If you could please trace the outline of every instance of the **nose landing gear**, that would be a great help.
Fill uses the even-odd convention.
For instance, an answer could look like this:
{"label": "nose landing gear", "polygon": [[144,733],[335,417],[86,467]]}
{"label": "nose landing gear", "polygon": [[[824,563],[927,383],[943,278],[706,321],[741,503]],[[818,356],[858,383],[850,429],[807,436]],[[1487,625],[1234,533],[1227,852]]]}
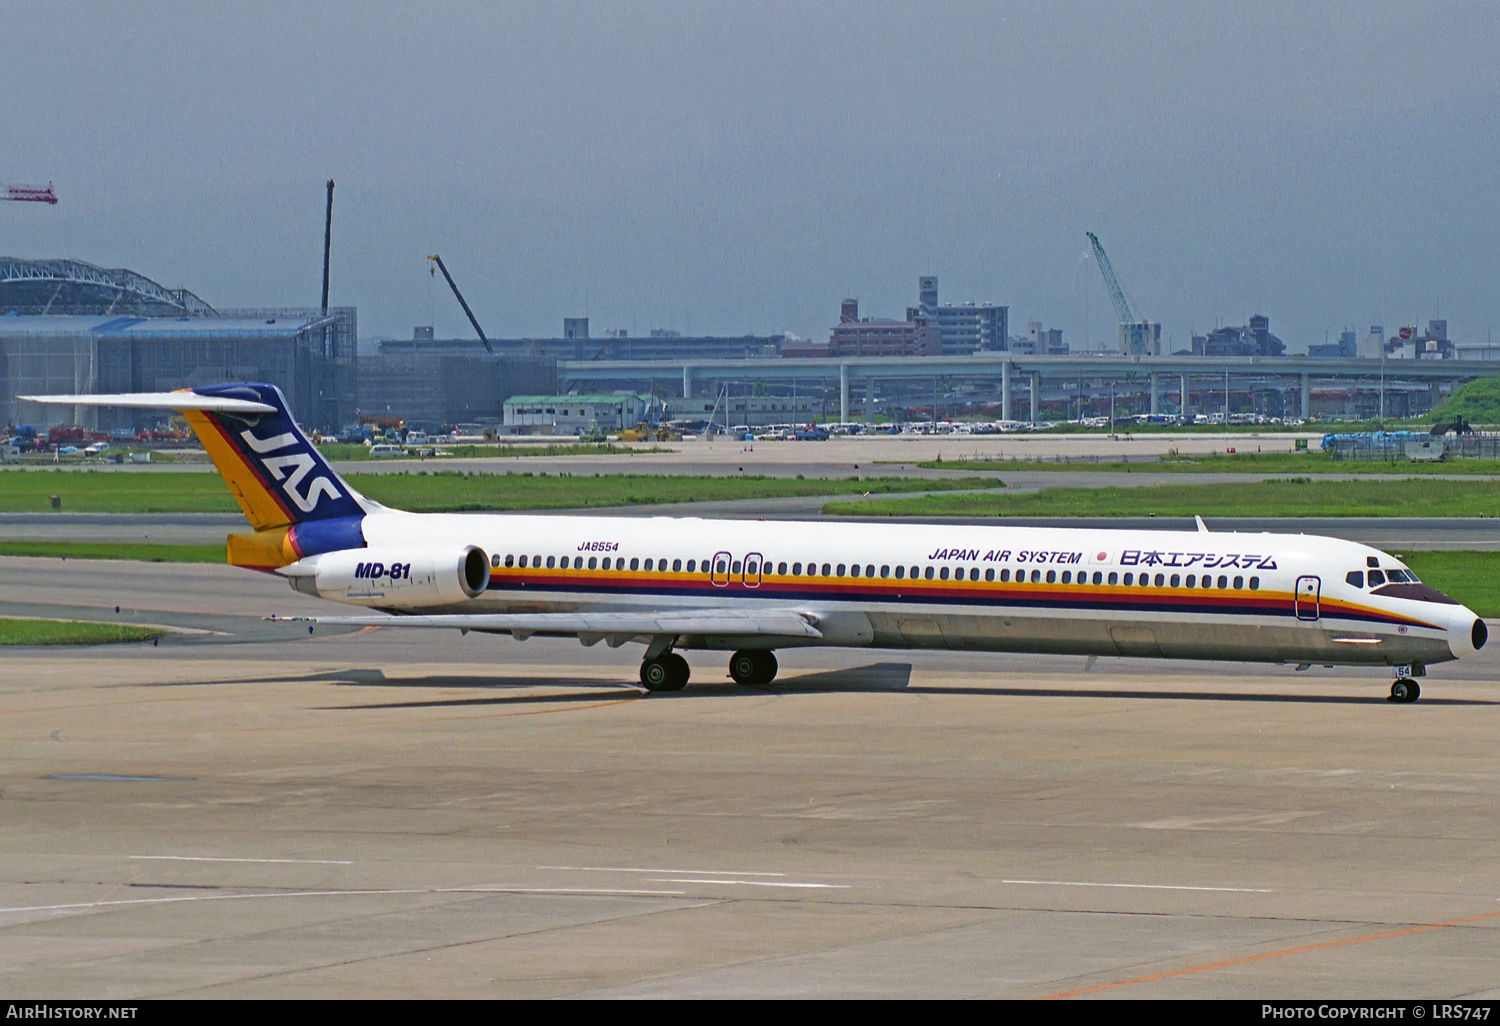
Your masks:
{"label": "nose landing gear", "polygon": [[770,684],[775,678],[778,670],[778,664],[773,652],[766,650],[746,650],[735,652],[730,661],[730,675],[737,684],[748,686],[762,686]]}
{"label": "nose landing gear", "polygon": [[663,692],[678,691],[685,687],[690,678],[690,669],[686,661],[681,655],[668,651],[659,656],[643,660],[640,671],[640,680],[642,685],[652,692]]}
{"label": "nose landing gear", "polygon": [[1404,677],[1395,681],[1391,686],[1389,701],[1400,703],[1411,703],[1417,701],[1420,694],[1420,688],[1416,680]]}

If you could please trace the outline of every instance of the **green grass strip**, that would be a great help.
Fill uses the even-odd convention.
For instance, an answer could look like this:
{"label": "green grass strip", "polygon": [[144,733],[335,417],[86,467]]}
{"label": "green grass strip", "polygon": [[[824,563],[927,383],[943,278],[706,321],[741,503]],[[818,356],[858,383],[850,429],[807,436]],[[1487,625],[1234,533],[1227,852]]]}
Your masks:
{"label": "green grass strip", "polygon": [[993,479],[975,478],[932,481],[906,478],[791,479],[756,476],[598,475],[592,476],[509,474],[503,475],[436,472],[429,474],[350,475],[350,483],[370,497],[396,508],[416,512],[443,511],[532,510],[666,504],[790,497],[983,488],[997,487]]}
{"label": "green grass strip", "polygon": [[935,460],[920,462],[918,466],[929,469],[989,472],[1026,470],[1163,474],[1236,473],[1431,475],[1500,476],[1500,459],[1461,459],[1428,463],[1424,462],[1372,460],[1335,460],[1322,452],[1300,453],[1259,453],[1165,455],[1156,460],[1131,461],[1074,459],[1070,461]]}
{"label": "green grass strip", "polygon": [[160,637],[165,633],[162,629],[128,625],[74,621],[39,620],[8,618],[0,618],[0,645],[88,645],[127,642],[140,642]]}
{"label": "green grass strip", "polygon": [[[994,478],[928,480],[896,477],[834,480],[753,476],[591,475],[513,473],[491,474],[420,470],[406,473],[348,474],[349,484],[379,502],[412,512],[535,510],[768,498],[998,487]],[[42,512],[51,509],[50,496],[57,495],[63,512],[175,513],[239,511],[225,485],[216,473],[201,472],[0,470],[0,512]]]}
{"label": "green grass strip", "polygon": [[1400,557],[1424,582],[1463,604],[1482,617],[1500,617],[1500,551],[1417,551],[1401,553]]}
{"label": "green grass strip", "polygon": [[874,500],[860,503],[831,502],[822,507],[825,513],[847,515],[990,517],[1019,516],[1118,517],[1146,516],[1287,517],[1455,517],[1500,516],[1500,480],[1321,480],[1299,478],[1230,484],[1174,484],[1125,487],[1049,489],[1027,494],[985,493]]}
{"label": "green grass strip", "polygon": [[226,544],[201,545],[142,543],[15,541],[0,541],[0,556],[29,556],[97,560],[101,559],[182,563],[223,563],[226,559]]}

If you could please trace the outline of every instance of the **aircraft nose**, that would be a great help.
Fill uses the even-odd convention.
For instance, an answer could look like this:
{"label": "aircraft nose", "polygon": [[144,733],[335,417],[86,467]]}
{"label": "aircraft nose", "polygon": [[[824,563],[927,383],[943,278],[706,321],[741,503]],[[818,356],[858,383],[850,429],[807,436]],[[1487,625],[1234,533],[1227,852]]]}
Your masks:
{"label": "aircraft nose", "polygon": [[1488,639],[1488,629],[1485,623],[1466,607],[1460,606],[1451,616],[1447,631],[1449,646],[1455,657],[1460,658],[1470,655],[1483,648]]}

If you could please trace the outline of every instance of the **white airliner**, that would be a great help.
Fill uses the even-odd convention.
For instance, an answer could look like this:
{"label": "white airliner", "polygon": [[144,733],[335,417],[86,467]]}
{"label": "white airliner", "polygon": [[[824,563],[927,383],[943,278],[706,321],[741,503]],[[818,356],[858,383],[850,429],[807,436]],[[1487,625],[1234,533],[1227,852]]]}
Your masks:
{"label": "white airliner", "polygon": [[379,611],[375,616],[313,618],[315,622],[446,628],[513,635],[578,638],[584,645],[644,643],[640,682],[653,692],[679,690],[689,681],[689,668],[677,648],[730,651],[730,675],[740,684],[768,685],[778,672],[774,651],[800,645],[1151,657],[1395,668],[1392,701],[1416,701],[1425,666],[1467,656],[1486,644],[1487,628],[1469,609],[1422,583],[1396,558],[1364,545],[1326,537],[1209,532],[1200,519],[1195,532],[1045,528],[483,514],[414,514],[389,509],[355,492],[328,465],[296,425],[278,388],[263,384],[231,384],[152,394],[21,397],[37,403],[179,410],[193,427],[255,531],[228,536],[229,564],[284,576],[298,592]]}

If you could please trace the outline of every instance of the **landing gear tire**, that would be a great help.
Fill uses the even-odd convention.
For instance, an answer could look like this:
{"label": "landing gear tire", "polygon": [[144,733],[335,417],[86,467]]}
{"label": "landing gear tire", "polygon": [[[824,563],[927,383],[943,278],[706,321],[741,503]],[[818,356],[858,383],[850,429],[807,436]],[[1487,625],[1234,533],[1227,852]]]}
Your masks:
{"label": "landing gear tire", "polygon": [[1391,687],[1389,701],[1400,703],[1411,703],[1417,701],[1420,694],[1420,688],[1416,680],[1408,678],[1402,678],[1394,682]]}
{"label": "landing gear tire", "polygon": [[640,683],[648,690],[654,692],[665,692],[678,691],[685,687],[690,677],[690,669],[685,659],[676,653],[667,652],[658,657],[643,661],[640,671]]}
{"label": "landing gear tire", "polygon": [[730,661],[730,674],[736,683],[745,686],[764,686],[774,681],[778,671],[778,664],[773,652],[766,650],[747,650],[735,652]]}

